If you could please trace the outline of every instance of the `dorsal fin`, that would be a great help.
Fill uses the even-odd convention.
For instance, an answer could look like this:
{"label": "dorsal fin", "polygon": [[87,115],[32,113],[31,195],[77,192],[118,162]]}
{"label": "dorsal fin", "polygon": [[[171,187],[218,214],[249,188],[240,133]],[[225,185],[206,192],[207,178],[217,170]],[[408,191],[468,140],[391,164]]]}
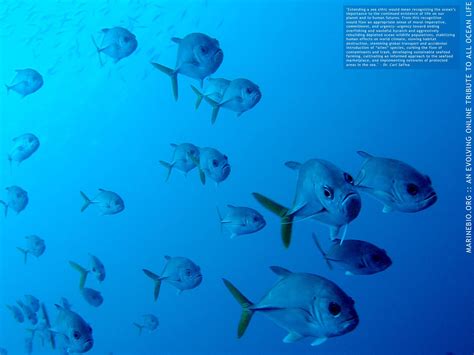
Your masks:
{"label": "dorsal fin", "polygon": [[175,43],[179,44],[179,43],[183,40],[177,37],[172,37],[171,40]]}
{"label": "dorsal fin", "polygon": [[173,148],[176,148],[178,145],[174,143],[172,143],[169,145]]}
{"label": "dorsal fin", "polygon": [[363,151],[357,151],[358,154],[362,157],[366,159],[373,158],[373,156]]}
{"label": "dorsal fin", "polygon": [[270,269],[276,274],[281,277],[285,277],[291,274],[292,274],[292,272],[284,268],[277,266],[271,266]]}
{"label": "dorsal fin", "polygon": [[285,162],[285,166],[293,170],[299,170],[302,164],[298,162],[292,161],[287,161],[289,162]]}

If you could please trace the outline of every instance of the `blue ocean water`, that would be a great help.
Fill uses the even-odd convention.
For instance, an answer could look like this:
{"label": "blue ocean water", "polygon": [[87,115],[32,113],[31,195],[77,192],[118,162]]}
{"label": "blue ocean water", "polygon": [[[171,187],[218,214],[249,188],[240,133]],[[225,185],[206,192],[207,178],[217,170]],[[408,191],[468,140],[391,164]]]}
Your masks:
{"label": "blue ocean water", "polygon": [[[343,70],[343,5],[342,1],[65,1],[0,1],[0,75],[2,83],[10,83],[17,69],[31,67],[43,74],[44,87],[24,99],[12,92],[0,94],[0,170],[0,199],[5,198],[4,186],[19,185],[29,192],[30,202],[25,211],[0,218],[0,304],[12,304],[25,293],[37,296],[55,319],[54,304],[65,296],[93,328],[95,344],[90,354],[300,354],[471,354],[474,348],[473,276],[472,259],[464,253],[463,119],[463,68],[444,70]],[[435,205],[416,214],[382,213],[381,204],[364,194],[361,214],[348,227],[347,238],[367,240],[387,250],[394,264],[382,273],[369,276],[349,277],[338,271],[330,271],[310,238],[314,231],[329,246],[327,227],[310,220],[295,224],[292,246],[287,250],[281,245],[279,219],[267,212],[250,196],[255,190],[289,206],[294,196],[296,174],[283,165],[287,160],[327,159],[355,176],[362,163],[357,150],[405,161],[430,176],[439,198]],[[278,279],[268,267],[276,264],[293,271],[312,272],[334,281],[355,300],[361,322],[355,330],[314,348],[305,340],[292,344],[281,343],[286,332],[256,313],[243,339],[235,337],[241,309],[221,282],[222,276],[230,280],[250,299],[257,302]],[[173,68],[177,47],[169,38],[201,31],[219,40],[225,59],[214,77],[247,77],[259,85],[264,97],[256,107],[239,117],[223,109],[215,125],[210,122],[211,109],[205,103],[197,112],[194,107],[195,96],[188,86],[196,81],[180,76],[180,100],[174,103],[169,79],[148,63],[153,60]],[[175,171],[167,183],[165,169],[157,162],[173,158],[170,143],[184,142],[214,147],[226,154],[233,169],[228,179],[217,186],[211,183],[202,186],[196,170],[186,177]],[[198,288],[178,294],[171,286],[163,284],[158,302],[153,301],[153,284],[142,272],[143,267],[159,272],[165,264],[164,255],[189,257],[201,267],[204,279]],[[137,36],[138,51],[116,64],[108,60],[102,68],[90,36],[105,28],[119,25],[127,28]],[[220,230],[216,206],[224,210],[227,204],[253,207],[264,214],[268,225],[259,233],[232,239]],[[87,281],[104,295],[104,304],[96,309],[87,304],[78,292],[78,274],[67,264],[70,259],[86,265],[89,252],[100,257],[107,269],[107,279],[102,283]],[[79,190],[92,195],[100,188],[118,192],[125,200],[125,211],[113,216],[101,216],[93,207],[80,214],[82,202]],[[13,354],[24,354],[25,324],[17,324],[4,306],[0,307],[0,345]],[[7,158],[14,137],[30,132],[38,136],[42,145],[30,159],[11,169]],[[30,257],[26,266],[17,248],[29,234],[37,234],[46,241],[46,252],[39,258]],[[139,335],[132,323],[145,313],[156,314],[161,322],[156,332]],[[52,353],[36,338],[33,353]],[[447,4],[432,0],[429,4]]]}

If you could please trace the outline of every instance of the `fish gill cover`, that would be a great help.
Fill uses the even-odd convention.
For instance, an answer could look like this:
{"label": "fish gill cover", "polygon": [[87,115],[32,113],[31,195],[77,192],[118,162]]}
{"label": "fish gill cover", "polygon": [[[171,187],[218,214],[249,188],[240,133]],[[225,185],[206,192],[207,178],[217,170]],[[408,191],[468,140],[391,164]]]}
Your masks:
{"label": "fish gill cover", "polygon": [[326,354],[427,354],[472,352],[472,281],[472,263],[460,254],[452,233],[461,214],[455,207],[462,192],[450,172],[457,168],[454,160],[456,131],[448,119],[461,96],[453,88],[459,70],[439,71],[351,71],[342,69],[341,2],[229,1],[66,0],[26,1],[0,1],[0,74],[6,88],[0,95],[0,300],[0,354],[39,353],[142,354],[307,354],[322,351]]}

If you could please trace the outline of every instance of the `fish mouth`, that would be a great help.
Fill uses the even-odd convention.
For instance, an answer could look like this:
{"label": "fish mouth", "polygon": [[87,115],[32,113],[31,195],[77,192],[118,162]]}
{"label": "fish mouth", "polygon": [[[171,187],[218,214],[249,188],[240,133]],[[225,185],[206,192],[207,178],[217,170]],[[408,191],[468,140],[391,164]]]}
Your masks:
{"label": "fish mouth", "polygon": [[231,171],[231,166],[228,164],[227,164],[223,166],[222,171],[222,180],[226,179],[230,173]]}
{"label": "fish mouth", "polygon": [[220,49],[218,49],[214,55],[214,60],[215,62],[220,64],[221,62],[222,64],[224,54],[222,53],[224,52]]}
{"label": "fish mouth", "polygon": [[87,340],[84,344],[84,348],[83,346],[84,351],[82,352],[86,352],[88,351],[93,347],[94,343],[93,339],[89,339],[91,340]]}
{"label": "fish mouth", "polygon": [[350,221],[351,221],[357,217],[361,209],[361,199],[359,194],[354,192],[350,192],[345,196],[341,202],[341,206],[346,215],[349,220]]}
{"label": "fish mouth", "polygon": [[355,329],[359,323],[359,318],[358,316],[354,316],[346,320],[342,323],[342,326],[344,330],[346,333],[351,331]]}
{"label": "fish mouth", "polygon": [[424,200],[424,202],[428,205],[426,206],[431,206],[433,204],[437,201],[437,195],[434,191],[428,195]]}

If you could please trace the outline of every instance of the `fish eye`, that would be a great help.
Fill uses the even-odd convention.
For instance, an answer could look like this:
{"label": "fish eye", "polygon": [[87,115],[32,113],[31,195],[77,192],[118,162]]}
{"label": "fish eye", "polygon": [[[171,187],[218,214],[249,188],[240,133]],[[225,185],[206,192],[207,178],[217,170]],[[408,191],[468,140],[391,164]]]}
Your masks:
{"label": "fish eye", "polygon": [[338,304],[334,302],[330,302],[328,306],[328,310],[330,314],[334,316],[338,316],[341,312],[341,306]]}
{"label": "fish eye", "polygon": [[407,186],[407,192],[412,196],[414,196],[418,194],[418,186],[412,183],[409,183]]}
{"label": "fish eye", "polygon": [[247,93],[250,94],[253,92],[253,88],[249,87],[247,87],[246,90]]}
{"label": "fish eye", "polygon": [[192,270],[188,269],[185,271],[185,275],[187,276],[191,276],[191,271]]}
{"label": "fish eye", "polygon": [[206,54],[208,52],[208,48],[204,46],[202,46],[200,47],[201,53]]}
{"label": "fish eye", "polygon": [[350,174],[346,173],[344,173],[344,177],[345,181],[352,185],[354,184],[354,182],[353,178]]}
{"label": "fish eye", "polygon": [[212,162],[212,164],[214,167],[218,167],[219,163],[218,160],[214,159]]}
{"label": "fish eye", "polygon": [[381,256],[379,254],[375,254],[371,256],[372,261],[376,262],[380,262],[381,260]]}
{"label": "fish eye", "polygon": [[80,339],[81,335],[79,331],[75,331],[73,332],[73,336],[76,340]]}
{"label": "fish eye", "polygon": [[333,197],[333,191],[330,187],[326,186],[324,186],[323,189],[324,196],[329,199],[333,199],[334,195]]}
{"label": "fish eye", "polygon": [[92,269],[92,272],[96,272],[97,270],[94,266]]}

